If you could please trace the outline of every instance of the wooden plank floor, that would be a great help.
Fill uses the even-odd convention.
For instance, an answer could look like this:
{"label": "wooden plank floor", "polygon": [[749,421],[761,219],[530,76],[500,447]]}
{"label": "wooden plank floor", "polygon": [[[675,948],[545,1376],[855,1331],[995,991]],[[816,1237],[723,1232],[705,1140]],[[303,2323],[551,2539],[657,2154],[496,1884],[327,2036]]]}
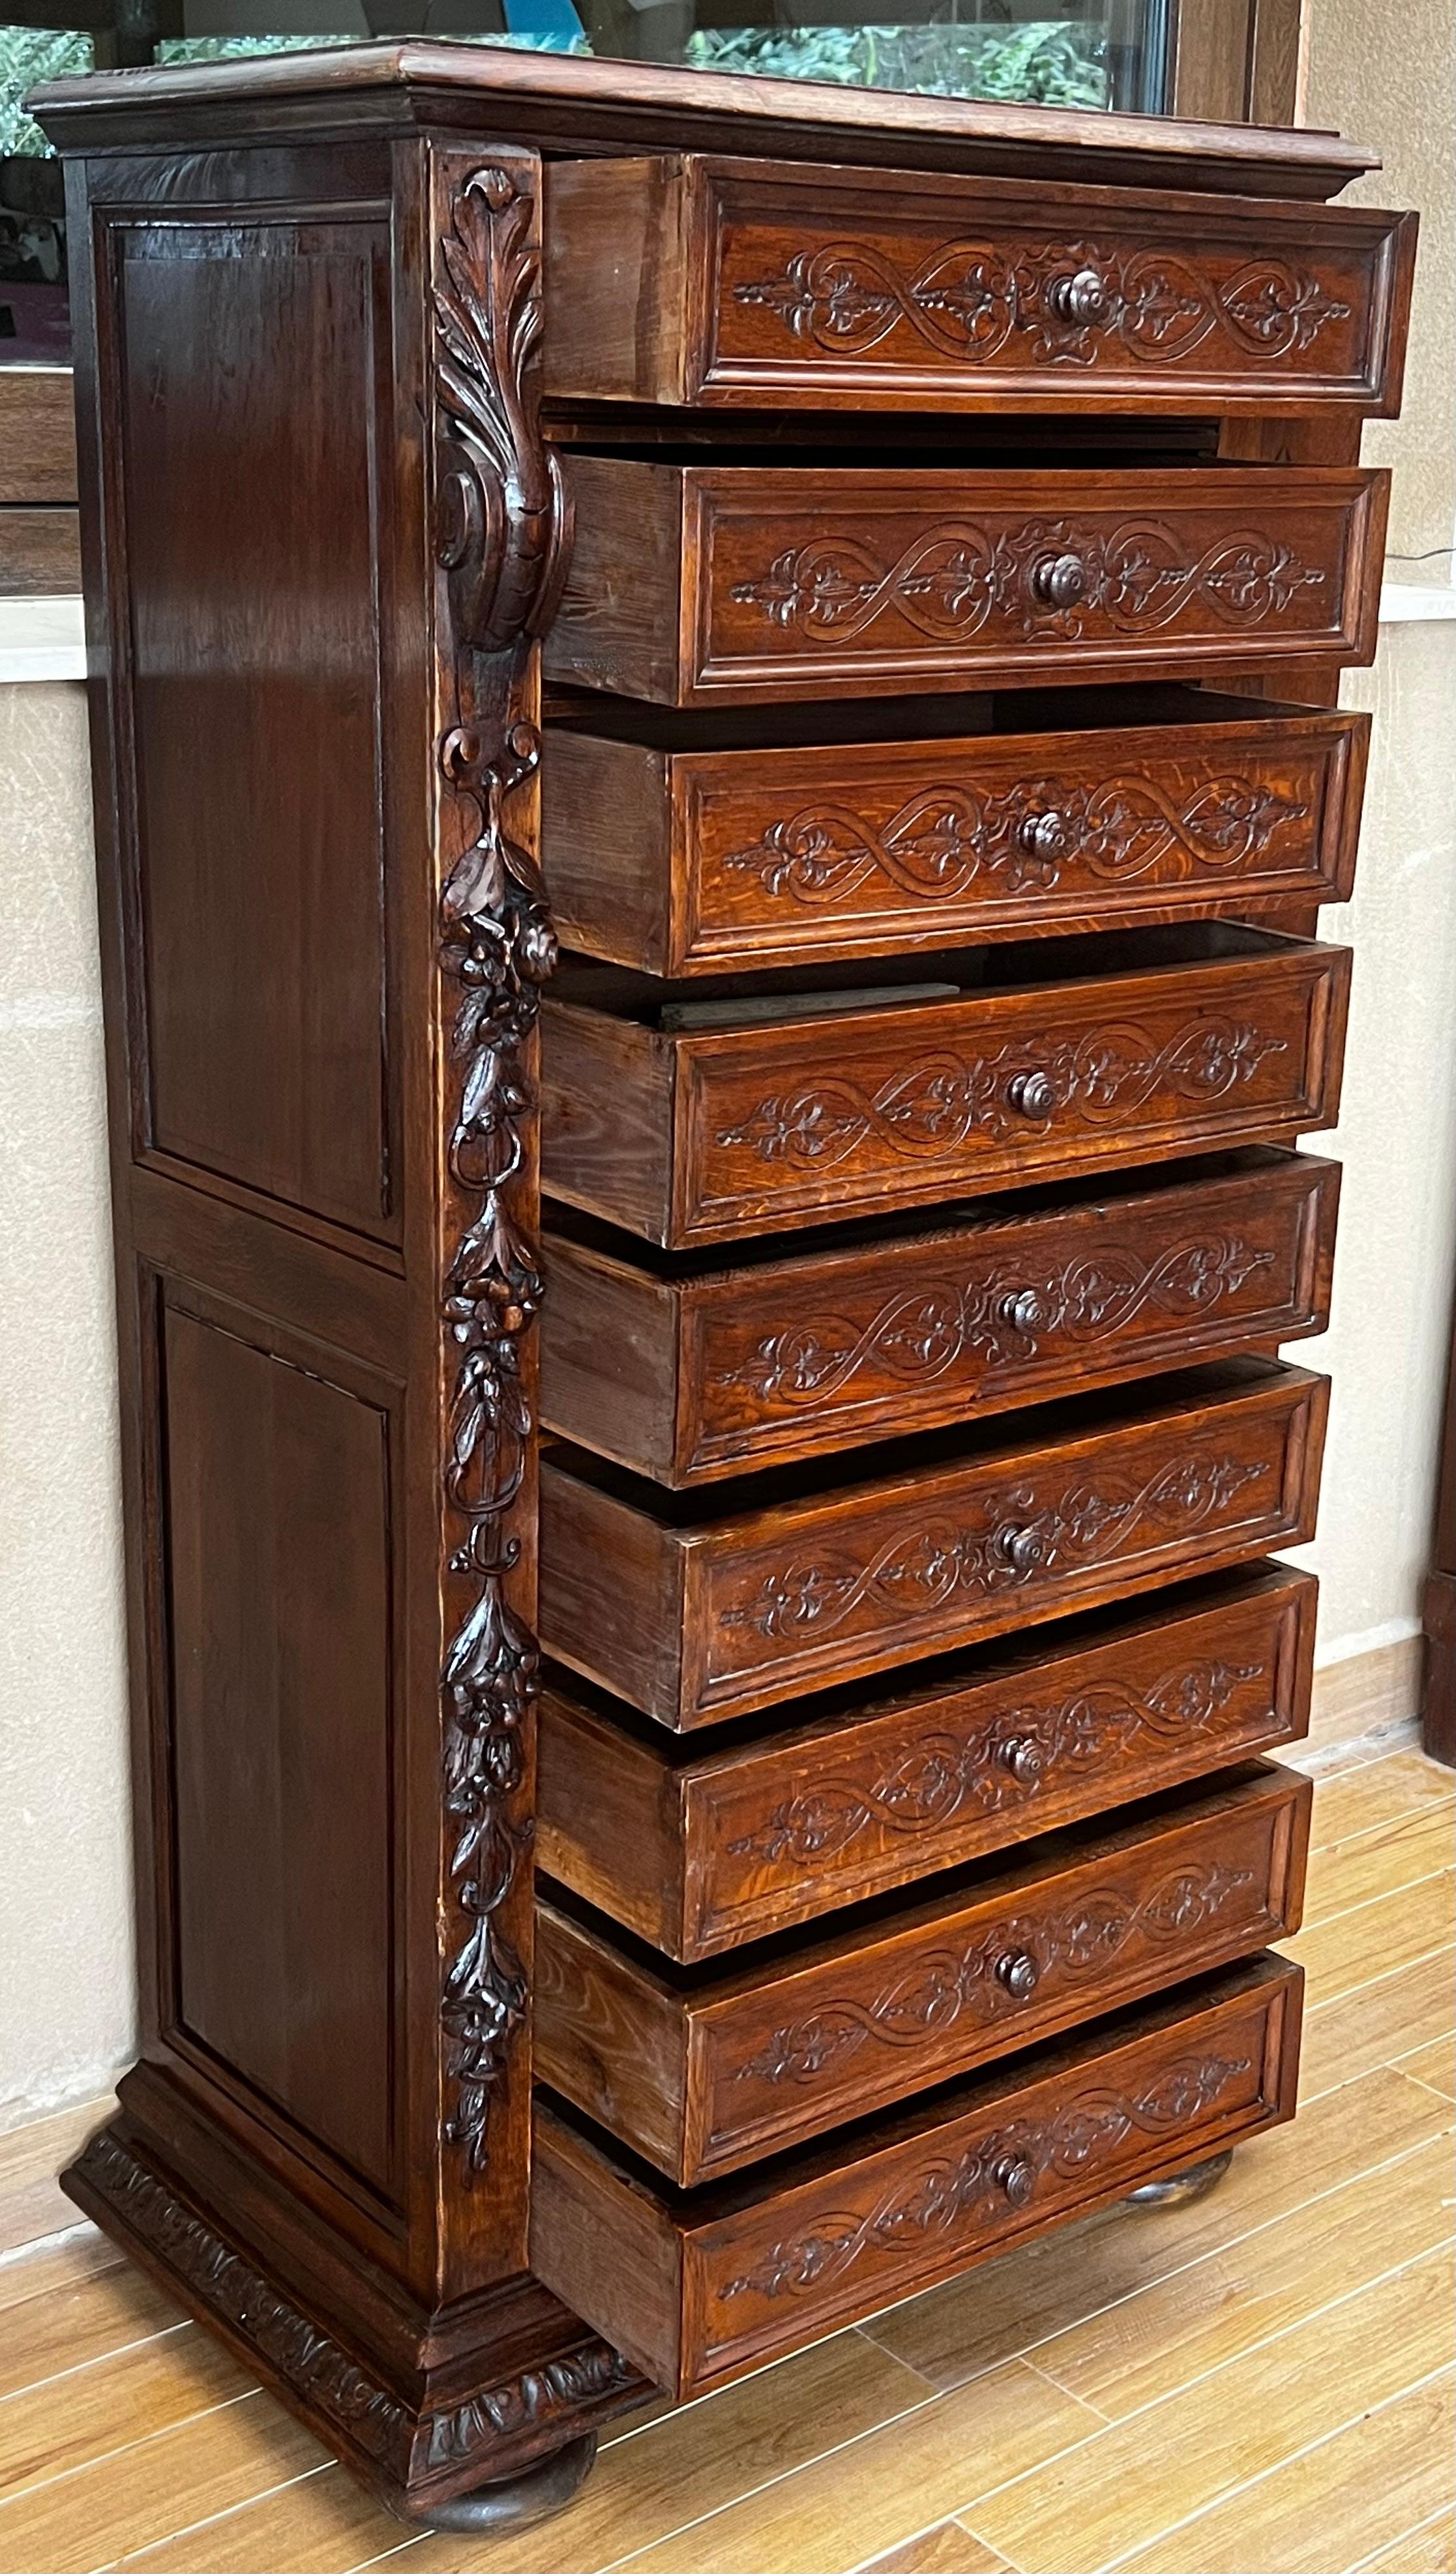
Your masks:
{"label": "wooden plank floor", "polygon": [[681,2412],[648,2414],[610,2440],[581,2499],[547,2527],[489,2545],[408,2532],[387,2516],[221,2351],[83,2225],[28,2246],[24,2237],[69,2221],[47,2175],[90,2121],[78,2112],[1,2147],[0,2296],[0,2574],[59,2574],[114,2567],[155,2574],[331,2574],[384,2565],[400,2574],[1455,2574],[1452,2138],[1456,2109],[1452,1775],[1403,1750],[1319,1780],[1306,1926],[1293,1947],[1309,1971],[1303,2111],[1297,2123],[1241,2149],[1223,2187],[1189,2209],[1104,2213]]}

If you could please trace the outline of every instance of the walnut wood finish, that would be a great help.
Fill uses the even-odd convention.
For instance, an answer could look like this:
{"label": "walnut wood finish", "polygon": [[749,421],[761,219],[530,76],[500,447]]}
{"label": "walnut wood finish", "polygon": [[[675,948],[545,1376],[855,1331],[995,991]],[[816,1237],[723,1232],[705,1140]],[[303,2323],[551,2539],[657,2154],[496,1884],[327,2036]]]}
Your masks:
{"label": "walnut wood finish", "polygon": [[0,367],[0,504],[74,504],[78,498],[72,379],[69,369]]}
{"label": "walnut wood finish", "polygon": [[926,967],[926,982],[962,983],[958,997],[801,1014],[767,1025],[742,1012],[734,1024],[664,1030],[656,991],[604,968],[575,967],[545,1008],[548,1043],[542,1095],[542,1178],[546,1193],[674,1249],[817,1219],[876,1213],[1244,1143],[1286,1141],[1332,1122],[1338,1106],[1350,954],[1213,923],[1113,940],[999,949]]}
{"label": "walnut wood finish", "polygon": [[1272,1957],[1184,1989],[1173,2001],[1105,2022],[1089,2036],[937,2094],[932,2104],[866,2125],[751,2177],[685,2194],[651,2180],[553,2107],[538,2106],[532,2242],[533,2265],[549,2283],[567,2280],[600,2329],[680,2398],[702,2393],[1059,2222],[1123,2196],[1141,2181],[1205,2157],[1293,2115],[1301,1970]]}
{"label": "walnut wood finish", "polygon": [[1084,405],[1148,412],[1348,403],[1387,414],[1397,411],[1415,232],[1412,218],[1352,208],[1318,210],[1163,199],[1154,211],[1106,190],[1058,191],[1053,210],[1036,184],[968,182],[692,157],[555,164],[547,185],[548,328],[545,377],[552,396],[656,403],[935,408]]}
{"label": "walnut wood finish", "polygon": [[596,1920],[538,1904],[536,2063],[542,2080],[684,2188],[721,2175],[1204,1970],[1230,1962],[1298,1930],[1312,1783],[1268,1768],[1134,1823],[1031,1847],[1018,1867],[987,1879],[982,1870],[943,1880],[919,1903],[826,1937],[779,1947],[726,1972],[678,1972],[623,1945]]}
{"label": "walnut wood finish", "polygon": [[813,747],[678,749],[559,726],[543,789],[543,850],[561,933],[571,947],[666,978],[938,949],[962,940],[1073,931],[1289,903],[1346,900],[1352,883],[1369,719],[1361,714],[1253,708],[1189,690],[1171,699],[1167,722],[1077,730],[1025,731]]}
{"label": "walnut wood finish", "polygon": [[[1312,1592],[1252,1558],[1312,1532],[1324,1386],[1250,1357],[1134,1392],[1083,1391],[996,1428],[962,1414],[1305,1329],[1323,1310],[1331,1182],[1272,1150],[1335,1113],[1347,960],[1302,943],[1320,893],[1347,890],[1363,734],[1349,717],[1289,714],[1373,645],[1384,483],[1357,470],[1360,410],[1396,397],[1411,225],[1300,210],[1370,164],[1338,141],[855,93],[478,48],[388,45],[63,85],[43,103],[68,167],[121,1354],[144,2037],[117,2116],[68,2175],[71,2192],[398,2510],[415,2520],[574,2454],[645,2388],[701,2389],[1289,2114],[1299,1978],[1257,1963],[965,2085],[935,2029],[920,2107],[785,2154],[762,2103],[712,2154],[776,2147],[754,2176],[686,2194],[545,2101],[532,2166],[539,1078],[566,1263],[592,1250],[602,1377],[632,1384],[643,1304],[728,1325],[719,1243],[772,1237],[735,1255],[743,1327],[771,1339],[775,1267],[866,1300],[944,1239],[985,1250],[991,1193],[1050,1278],[1050,1208],[1151,1273],[1100,1355],[1083,1348],[915,1413],[885,1378],[807,1431],[648,1385],[617,1432],[581,1385],[583,1431],[670,1474],[757,1472],[687,1499],[572,1447],[543,1461],[544,1637],[589,1676],[551,1709],[541,1845],[563,1881],[685,1954],[813,1933],[845,1977],[900,1936],[922,1965],[931,1891],[901,1897],[901,1926],[823,1916],[1211,1771],[1306,1722]],[[661,239],[624,398],[542,396],[541,335],[577,332],[572,280],[541,289],[544,160],[627,204],[641,168],[744,149],[774,166],[733,186],[722,328],[694,315],[678,404],[649,382],[705,234]],[[830,792],[899,864],[916,793],[1011,797],[1044,775],[1091,813],[1119,733],[1169,811],[1109,884],[1081,819],[1066,850],[1038,801],[1014,888],[982,819],[974,878],[931,902],[868,878],[812,914],[733,859]],[[1043,360],[1015,314],[999,352],[921,362],[915,258],[978,208],[1013,265],[1084,242],[1108,270],[1037,288],[1090,339]],[[1304,1792],[1220,1781],[1182,1809],[1109,1822],[1140,1905],[1178,1849],[1227,1872],[1241,1943],[1296,1914],[1297,1856],[1248,1839]],[[853,221],[910,286],[875,351],[814,352],[771,285],[801,211],[817,251]],[[537,806],[561,748],[566,926],[619,961],[571,964],[538,1044],[538,994],[555,961]],[[1178,1197],[1203,1190],[1230,1242],[1162,1338],[1154,1315]],[[0,510],[0,541],[45,522],[49,588],[70,532],[62,455]],[[1138,1166],[1100,1213],[1074,1204],[1095,1172]],[[1087,1850],[1002,1865],[1087,1879]],[[1248,704],[1165,691],[1228,674]],[[834,1008],[874,954],[884,994]],[[1169,1973],[1208,1958],[1184,1916]],[[860,1462],[812,1453],[897,1430]]]}
{"label": "walnut wood finish", "polygon": [[1373,657],[1389,478],[1369,472],[1227,468],[1108,473],[651,463],[571,452],[566,469],[579,527],[572,568],[544,654],[548,677],[680,706],[739,703],[757,696],[862,695],[897,689],[1179,677],[1276,670],[1283,659],[1359,662]]}
{"label": "walnut wood finish", "polygon": [[1207,1773],[1248,1753],[1302,1738],[1308,1725],[1317,1592],[1313,1577],[1277,1566],[1178,1590],[1152,1607],[1099,1615],[1043,1631],[1021,1648],[961,1657],[909,1691],[858,1699],[833,1695],[791,1731],[703,1750],[653,1731],[627,1709],[586,1688],[549,1687],[543,1698],[538,1848],[544,1870],[665,1954],[689,1963]]}
{"label": "walnut wood finish", "polygon": [[876,1481],[836,1487],[798,1482],[712,1517],[588,1460],[543,1462],[541,1521],[541,1633],[548,1652],[676,1731],[730,1717],[1145,1588],[1240,1561],[1313,1535],[1328,1384],[1304,1371],[1243,1363],[1177,1380],[1141,1404],[1092,1397],[1006,1434],[946,1433],[882,1457]]}
{"label": "walnut wood finish", "polygon": [[0,507],[0,597],[43,597],[75,595],[81,585],[80,537],[76,510],[62,507],[15,506]]}
{"label": "walnut wood finish", "polygon": [[774,1461],[801,1458],[1294,1339],[1327,1326],[1340,1166],[1296,1156],[1251,1153],[1196,1179],[1151,1175],[1130,1186],[955,1226],[901,1227],[864,1245],[723,1269],[650,1267],[549,1226],[545,1242],[550,1278],[542,1345],[542,1418],[548,1429],[676,1490]]}

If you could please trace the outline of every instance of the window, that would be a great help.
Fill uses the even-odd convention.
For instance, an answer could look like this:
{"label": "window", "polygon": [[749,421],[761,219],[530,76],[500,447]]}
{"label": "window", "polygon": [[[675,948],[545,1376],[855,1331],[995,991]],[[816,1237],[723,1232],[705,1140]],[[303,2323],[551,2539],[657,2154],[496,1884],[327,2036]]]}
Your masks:
{"label": "window", "polygon": [[[954,96],[1160,112],[1168,102],[1170,0],[29,0],[39,24],[0,23],[0,364],[64,362],[69,354],[62,177],[40,130],[24,113],[22,99],[40,80],[108,65],[205,59],[391,36],[436,36]],[[27,0],[0,0],[0,11],[27,7]]]}

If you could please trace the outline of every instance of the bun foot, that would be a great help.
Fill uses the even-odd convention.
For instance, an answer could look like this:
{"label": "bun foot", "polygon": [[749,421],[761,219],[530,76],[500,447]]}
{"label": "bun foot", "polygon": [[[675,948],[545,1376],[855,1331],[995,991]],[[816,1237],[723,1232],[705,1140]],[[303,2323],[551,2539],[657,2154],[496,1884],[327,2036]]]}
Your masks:
{"label": "bun foot", "polygon": [[443,2531],[484,2535],[522,2529],[560,2512],[578,2493],[594,2463],[598,2444],[596,2433],[587,2433],[565,2445],[535,2467],[517,2476],[487,2483],[430,2508],[424,2516],[426,2526]]}
{"label": "bun foot", "polygon": [[1180,2204],[1199,2198],[1217,2185],[1229,2168],[1233,2157],[1231,2148],[1167,2177],[1144,2184],[1129,2193],[1126,2204],[1133,2207],[1153,2208]]}

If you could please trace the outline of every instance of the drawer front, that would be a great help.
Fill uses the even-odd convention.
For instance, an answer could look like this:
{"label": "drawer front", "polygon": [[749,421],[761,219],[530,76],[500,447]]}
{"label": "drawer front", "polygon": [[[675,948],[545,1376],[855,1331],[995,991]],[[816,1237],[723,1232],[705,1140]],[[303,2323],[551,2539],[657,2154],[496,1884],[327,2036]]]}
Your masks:
{"label": "drawer front", "polygon": [[561,609],[543,648],[549,675],[680,705],[904,688],[1276,670],[1281,659],[1369,659],[1374,653],[1386,492],[1383,478],[1350,470],[1238,468],[1121,474],[672,467],[568,454],[564,461],[577,506],[575,551]]}
{"label": "drawer front", "polygon": [[685,1991],[590,1925],[544,1902],[537,1909],[535,2063],[540,2077],[684,2187],[732,2170],[1262,1946],[1298,1930],[1312,1782],[1270,1769],[1138,1827],[1092,1838],[965,1894],[943,1887],[935,1899],[877,1926]]}
{"label": "drawer front", "polygon": [[542,1476],[540,1633],[549,1653],[668,1725],[688,1729],[1123,1596],[1152,1583],[1225,1567],[1313,1535],[1327,1386],[1304,1370],[1254,1367],[1229,1371],[1229,1385],[1172,1396],[1129,1421],[923,1466],[886,1480],[695,1526],[664,1521],[546,1459]]}
{"label": "drawer front", "polygon": [[1308,1727],[1317,1588],[1312,1576],[1282,1568],[1206,1586],[1172,1607],[1110,1622],[927,1689],[837,1712],[831,1722],[682,1765],[629,1734],[608,1713],[547,1690],[542,1703],[538,1853],[542,1869],[669,1955],[692,1962],[1218,1769],[1253,1751],[1302,1738]]}
{"label": "drawer front", "polygon": [[566,730],[554,736],[543,787],[543,858],[567,945],[668,977],[934,948],[987,937],[1193,916],[1217,904],[1346,900],[1352,883],[1368,717],[1292,710],[1286,714],[1108,729],[826,747],[670,753]]}
{"label": "drawer front", "polygon": [[[1326,1328],[1338,1196],[1339,1166],[1293,1155],[1216,1179],[1065,1206],[1033,1216],[896,1239],[854,1252],[726,1271],[711,1279],[673,1284],[561,1238],[548,1238],[552,1288],[543,1323],[542,1415],[549,1428],[677,1488],[781,1459],[806,1457],[1202,1360],[1229,1356]],[[609,1375],[604,1349],[623,1354]]]}
{"label": "drawer front", "polygon": [[940,2093],[933,2106],[855,2131],[853,2153],[818,2147],[759,2179],[660,2195],[548,2107],[538,2106],[532,2201],[531,2268],[671,2393],[691,2397],[964,2270],[978,2261],[1292,2116],[1299,2038],[1300,1969],[1272,1957],[1187,1990],[1175,2001],[1105,2023],[1093,2038],[1021,2058],[1014,2069]]}
{"label": "drawer front", "polygon": [[[675,1158],[675,1236],[686,1244],[830,1216],[885,1211],[1142,1160],[1296,1137],[1332,1122],[1337,1109],[1349,975],[1348,951],[1292,945],[1280,952],[1027,992],[895,1009],[679,1042],[680,1107]],[[554,1165],[550,1127],[542,1156],[548,1187]]]}
{"label": "drawer front", "polygon": [[[1132,406],[1148,411],[1335,401],[1391,413],[1398,407],[1401,326],[1409,295],[1414,219],[1362,209],[1176,200],[1150,206],[1100,190],[1058,190],[1051,224],[1043,191],[1026,185],[690,158],[548,167],[547,266],[571,284],[549,300],[545,360],[548,388],[558,395],[714,404],[895,404],[966,409],[1011,400],[1039,408]],[[661,258],[664,238],[681,245],[676,262]]]}
{"label": "drawer front", "polygon": [[1202,1570],[1313,1534],[1326,1381],[1290,1370],[1255,1397],[1232,1397],[1197,1419],[1173,1418],[943,1476],[929,1475],[885,1494],[868,1487],[856,1501],[801,1517],[786,1510],[780,1530],[728,1544],[704,1557],[699,1707],[724,1715],[1007,1630],[1027,1617],[1056,1615],[1128,1591],[1146,1579]]}

